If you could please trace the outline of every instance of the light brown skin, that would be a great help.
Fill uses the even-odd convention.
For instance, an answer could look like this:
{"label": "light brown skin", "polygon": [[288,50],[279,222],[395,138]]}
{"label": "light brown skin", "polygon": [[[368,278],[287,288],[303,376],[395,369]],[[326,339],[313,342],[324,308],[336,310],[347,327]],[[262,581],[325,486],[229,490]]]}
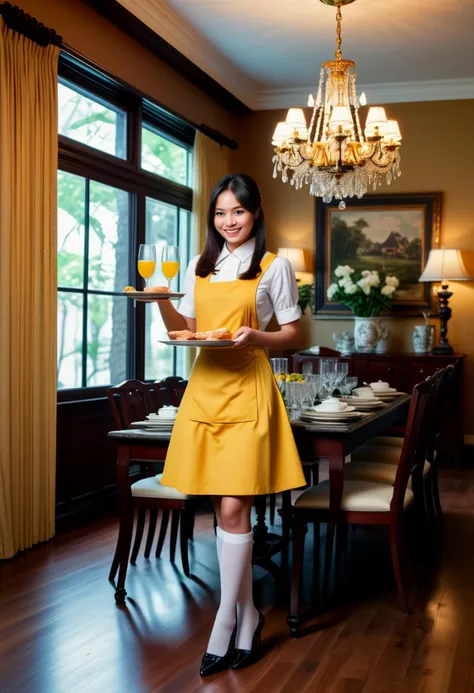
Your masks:
{"label": "light brown skin", "polygon": [[[230,190],[226,190],[217,197],[214,221],[216,229],[225,240],[229,251],[233,252],[250,238],[256,216],[242,207],[236,197]],[[252,346],[283,350],[301,348],[302,338],[300,320],[280,326],[277,332],[264,332],[242,325],[233,335],[236,342],[235,347]],[[212,500],[216,513],[218,524],[224,531],[240,534],[250,532],[250,516],[253,500],[253,496],[213,496]],[[196,319],[180,315],[169,300],[157,301],[167,332],[187,329],[196,333]]]}

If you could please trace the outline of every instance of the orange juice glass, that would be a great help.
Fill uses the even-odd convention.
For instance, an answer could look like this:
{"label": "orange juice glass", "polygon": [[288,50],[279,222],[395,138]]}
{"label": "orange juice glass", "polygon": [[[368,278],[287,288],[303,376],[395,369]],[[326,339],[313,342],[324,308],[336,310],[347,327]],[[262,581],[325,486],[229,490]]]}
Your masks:
{"label": "orange juice glass", "polygon": [[148,288],[148,280],[154,273],[156,265],[156,250],[155,245],[141,244],[139,250],[137,264],[138,273],[142,276],[145,281],[145,288]]}
{"label": "orange juice glass", "polygon": [[161,265],[162,271],[168,282],[168,288],[170,288],[171,283],[171,279],[177,275],[180,266],[179,257],[179,248],[175,246],[164,246],[162,252]]}

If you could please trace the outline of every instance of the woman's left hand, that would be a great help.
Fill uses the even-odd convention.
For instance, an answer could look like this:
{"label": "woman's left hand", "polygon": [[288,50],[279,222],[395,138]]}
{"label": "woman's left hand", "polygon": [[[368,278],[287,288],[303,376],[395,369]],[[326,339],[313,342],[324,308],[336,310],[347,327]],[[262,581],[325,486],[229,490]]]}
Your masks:
{"label": "woman's left hand", "polygon": [[233,337],[235,341],[235,347],[240,347],[245,346],[252,345],[254,336],[257,331],[253,329],[245,326],[243,326],[236,331]]}

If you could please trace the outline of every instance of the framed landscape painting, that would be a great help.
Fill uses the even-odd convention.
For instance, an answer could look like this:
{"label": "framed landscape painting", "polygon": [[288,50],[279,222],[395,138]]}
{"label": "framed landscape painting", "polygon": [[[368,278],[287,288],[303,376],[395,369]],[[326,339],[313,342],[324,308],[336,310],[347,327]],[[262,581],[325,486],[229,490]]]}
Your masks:
{"label": "framed landscape painting", "polygon": [[392,313],[400,315],[418,314],[420,310],[431,310],[430,285],[418,281],[426,262],[430,249],[439,246],[441,217],[441,193],[422,193],[416,194],[367,195],[360,199],[348,199],[345,210],[339,210],[337,201],[328,204],[316,199],[316,257],[315,280],[315,315],[333,315],[352,314],[348,307],[327,299],[327,289],[334,280],[334,271],[338,265],[349,265],[355,270],[379,270],[398,277],[400,284],[395,298],[392,302]]}

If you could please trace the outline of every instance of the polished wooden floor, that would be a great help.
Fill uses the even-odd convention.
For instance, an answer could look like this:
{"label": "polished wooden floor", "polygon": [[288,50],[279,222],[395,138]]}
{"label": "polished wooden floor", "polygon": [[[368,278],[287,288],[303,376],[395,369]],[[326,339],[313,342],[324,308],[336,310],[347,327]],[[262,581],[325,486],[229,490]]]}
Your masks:
{"label": "polished wooden floor", "polygon": [[107,576],[116,538],[116,521],[111,518],[59,534],[54,540],[0,565],[0,692],[5,693],[138,693],[250,692],[302,693],[307,691],[333,693],[474,693],[474,470],[444,471],[441,485],[446,518],[441,560],[427,571],[433,576],[428,587],[417,595],[416,611],[408,617],[399,612],[391,579],[389,559],[383,534],[360,530],[351,538],[345,584],[335,609],[307,623],[299,640],[290,639],[285,621],[286,608],[274,606],[272,578],[256,568],[256,596],[266,613],[263,659],[254,667],[201,680],[197,672],[207,640],[216,606],[218,580],[211,515],[199,515],[191,562],[193,578],[185,579],[179,568],[169,564],[166,548],[160,561],[139,559],[129,572],[127,608],[117,609]]}

